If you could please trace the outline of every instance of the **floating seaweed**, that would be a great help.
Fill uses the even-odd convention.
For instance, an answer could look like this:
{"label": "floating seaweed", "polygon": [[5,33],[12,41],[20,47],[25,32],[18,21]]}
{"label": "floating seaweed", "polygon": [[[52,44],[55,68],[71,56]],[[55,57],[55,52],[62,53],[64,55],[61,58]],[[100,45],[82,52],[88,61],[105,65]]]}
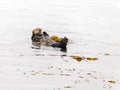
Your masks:
{"label": "floating seaweed", "polygon": [[89,60],[93,60],[94,61],[99,59],[95,57],[94,58],[88,57],[85,59]]}
{"label": "floating seaweed", "polygon": [[111,80],[107,82],[114,84],[117,83],[115,82],[117,81],[115,81]]}
{"label": "floating seaweed", "polygon": [[107,53],[103,55],[110,56],[110,55],[111,54]]}
{"label": "floating seaweed", "polygon": [[80,56],[71,56],[72,58],[77,60],[79,62],[83,60],[84,59]]}
{"label": "floating seaweed", "polygon": [[56,36],[51,36],[52,40],[57,41],[55,42],[60,42],[62,39],[60,37]]}

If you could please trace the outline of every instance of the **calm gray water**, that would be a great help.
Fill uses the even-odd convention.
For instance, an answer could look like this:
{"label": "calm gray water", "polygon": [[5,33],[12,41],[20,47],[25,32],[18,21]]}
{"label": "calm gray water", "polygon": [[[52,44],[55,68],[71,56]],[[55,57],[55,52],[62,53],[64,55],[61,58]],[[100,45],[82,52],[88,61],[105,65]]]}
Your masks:
{"label": "calm gray water", "polygon": [[4,0],[0,1],[0,36],[1,36],[0,43],[0,56],[25,56],[38,55],[63,54],[63,52],[60,52],[59,49],[55,49],[50,47],[43,47],[40,49],[31,49],[32,45],[31,44],[31,38],[30,40],[32,30],[37,27],[41,27],[44,31],[46,31],[51,35],[56,35],[62,37],[66,36],[71,40],[69,41],[73,41],[68,44],[68,54],[83,54],[81,55],[88,54],[109,53],[111,53],[115,55],[120,55],[120,41],[119,43],[120,37],[120,5],[120,1],[116,0],[18,0],[20,1],[14,0]]}

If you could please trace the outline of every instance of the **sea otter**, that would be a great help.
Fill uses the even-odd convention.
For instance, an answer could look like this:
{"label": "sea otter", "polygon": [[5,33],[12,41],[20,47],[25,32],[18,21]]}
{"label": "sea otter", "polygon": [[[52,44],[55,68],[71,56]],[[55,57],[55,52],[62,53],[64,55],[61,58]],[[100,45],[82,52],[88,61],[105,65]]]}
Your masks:
{"label": "sea otter", "polygon": [[37,45],[40,44],[50,46],[59,48],[66,49],[67,44],[68,42],[68,38],[67,37],[61,38],[60,38],[56,36],[49,36],[49,34],[48,33],[44,31],[42,33],[42,29],[38,28],[37,28],[32,31],[32,35],[31,39],[33,43]]}

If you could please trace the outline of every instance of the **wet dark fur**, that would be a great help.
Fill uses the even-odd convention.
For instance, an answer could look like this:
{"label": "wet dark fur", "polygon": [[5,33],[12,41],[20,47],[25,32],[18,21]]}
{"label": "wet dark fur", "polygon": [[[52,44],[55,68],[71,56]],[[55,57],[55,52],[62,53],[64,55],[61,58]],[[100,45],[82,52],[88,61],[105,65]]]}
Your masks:
{"label": "wet dark fur", "polygon": [[51,45],[53,47],[61,48],[60,49],[60,51],[67,52],[67,47],[66,47],[68,42],[68,38],[64,37],[61,41],[62,42],[58,42]]}
{"label": "wet dark fur", "polygon": [[52,47],[57,47],[62,48],[66,47],[68,42],[68,38],[64,37],[61,41],[56,43],[52,44]]}

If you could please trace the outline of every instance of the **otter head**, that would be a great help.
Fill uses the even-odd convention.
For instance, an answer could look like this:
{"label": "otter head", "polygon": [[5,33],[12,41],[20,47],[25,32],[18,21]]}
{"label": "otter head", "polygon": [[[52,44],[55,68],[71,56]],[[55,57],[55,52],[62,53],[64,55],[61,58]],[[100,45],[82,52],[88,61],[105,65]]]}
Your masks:
{"label": "otter head", "polygon": [[42,34],[42,29],[38,28],[35,28],[32,33],[34,35],[38,35]]}
{"label": "otter head", "polygon": [[35,28],[32,32],[32,37],[31,38],[33,42],[39,42],[42,36],[42,30],[39,28]]}

